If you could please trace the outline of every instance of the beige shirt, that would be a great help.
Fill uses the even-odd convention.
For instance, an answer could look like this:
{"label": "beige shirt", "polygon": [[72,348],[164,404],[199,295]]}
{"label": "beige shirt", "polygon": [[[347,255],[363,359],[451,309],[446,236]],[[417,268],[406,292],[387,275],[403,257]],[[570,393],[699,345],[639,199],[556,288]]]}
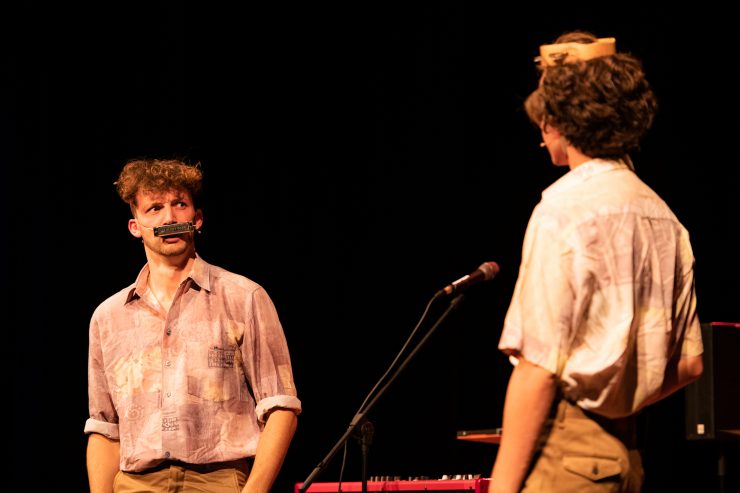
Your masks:
{"label": "beige shirt", "polygon": [[519,274],[498,347],[509,355],[520,356],[559,376],[564,396],[584,408],[611,418],[632,414],[662,385],[668,361],[674,358],[700,355],[703,349],[696,303],[693,269],[694,261],[688,233],[661,198],[622,163],[596,159],[573,169],[544,191],[527,227]]}
{"label": "beige shirt", "polygon": [[291,409],[298,415],[302,408],[295,389],[287,343],[273,303],[263,288],[246,278],[210,265],[197,256],[189,277],[181,284],[168,313],[163,312],[147,285],[148,266],[144,267],[133,285],[108,298],[95,310],[90,324],[89,355],[89,417],[83,430],[87,433],[98,433],[120,441],[120,468],[126,471],[141,471],[168,459],[200,464],[255,456],[257,443],[267,414],[275,408]]}

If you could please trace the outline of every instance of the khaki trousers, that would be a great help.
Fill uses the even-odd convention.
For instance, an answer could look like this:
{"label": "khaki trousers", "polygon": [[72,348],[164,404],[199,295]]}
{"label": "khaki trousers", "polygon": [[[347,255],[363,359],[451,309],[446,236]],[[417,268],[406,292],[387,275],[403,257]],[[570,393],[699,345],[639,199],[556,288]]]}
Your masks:
{"label": "khaki trousers", "polygon": [[635,417],[611,420],[584,411],[579,407],[565,400],[560,400],[554,410],[554,416],[548,421],[538,444],[538,450],[522,491],[528,493],[595,492],[622,492],[635,493],[640,492],[644,476],[640,455],[636,445]]}
{"label": "khaki trousers", "polygon": [[245,484],[251,468],[251,458],[242,460],[209,464],[188,464],[175,461],[166,461],[160,465],[147,471],[137,473],[118,471],[114,481],[114,493],[239,493]]}

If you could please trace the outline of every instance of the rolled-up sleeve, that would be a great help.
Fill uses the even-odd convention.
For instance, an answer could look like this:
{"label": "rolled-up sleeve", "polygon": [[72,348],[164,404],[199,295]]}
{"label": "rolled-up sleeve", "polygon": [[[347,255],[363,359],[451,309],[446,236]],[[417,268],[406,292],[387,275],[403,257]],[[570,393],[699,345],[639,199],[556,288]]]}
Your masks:
{"label": "rolled-up sleeve", "polygon": [[506,354],[516,357],[520,356],[554,374],[559,374],[563,361],[563,346],[568,339],[572,316],[573,296],[569,275],[566,270],[572,262],[572,250],[561,241],[558,232],[559,225],[551,219],[539,215],[535,212],[526,231],[519,274],[498,347]]}
{"label": "rolled-up sleeve", "polygon": [[108,386],[104,369],[104,365],[98,319],[99,312],[95,312],[91,321],[89,332],[88,381],[89,417],[84,426],[84,433],[98,433],[106,436],[111,439],[119,439],[118,417],[115,408]]}
{"label": "rolled-up sleeve", "polygon": [[[256,413],[259,421],[264,422],[271,411],[277,408],[291,410],[297,415],[302,411],[301,403],[297,396],[287,342],[274,304],[264,289],[260,288],[253,292],[252,299],[251,344],[242,346],[243,359],[246,363],[256,401]],[[248,349],[254,351],[251,355],[247,353]]]}

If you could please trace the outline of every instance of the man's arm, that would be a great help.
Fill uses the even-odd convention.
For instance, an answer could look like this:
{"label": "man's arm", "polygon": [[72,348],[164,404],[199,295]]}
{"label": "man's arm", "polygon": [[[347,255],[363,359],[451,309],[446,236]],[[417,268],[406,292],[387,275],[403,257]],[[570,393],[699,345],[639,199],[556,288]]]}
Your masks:
{"label": "man's arm", "polygon": [[253,466],[246,484],[242,493],[268,493],[272,486],[281,468],[290,443],[297,427],[297,418],[294,412],[289,410],[278,409],[270,413],[259,441]]}
{"label": "man's arm", "polygon": [[548,371],[523,359],[519,358],[510,378],[505,398],[502,428],[502,438],[492,473],[492,481],[489,493],[517,492],[521,487],[530,464],[536,443],[542,428],[547,418],[556,393],[557,383],[555,376]]}
{"label": "man's arm", "polygon": [[699,378],[703,372],[703,354],[696,356],[685,356],[680,358],[677,362],[669,363],[666,369],[663,385],[659,391],[646,399],[641,408],[645,407],[665,398]]}
{"label": "man's arm", "polygon": [[119,441],[110,439],[98,433],[91,433],[88,438],[87,455],[87,467],[90,493],[112,493],[114,479],[119,470],[120,445]]}

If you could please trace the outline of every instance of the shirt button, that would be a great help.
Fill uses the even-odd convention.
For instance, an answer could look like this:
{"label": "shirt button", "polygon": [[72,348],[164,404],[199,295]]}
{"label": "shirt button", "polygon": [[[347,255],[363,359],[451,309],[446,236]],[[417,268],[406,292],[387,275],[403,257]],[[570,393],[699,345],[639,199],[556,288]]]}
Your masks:
{"label": "shirt button", "polygon": [[169,367],[171,364],[172,363],[168,360],[166,361],[165,362],[165,366]]}
{"label": "shirt button", "polygon": [[168,451],[164,453],[164,457],[167,458],[171,457],[170,456],[170,451],[169,453]]}
{"label": "shirt button", "polygon": [[166,335],[170,336],[172,332],[173,331],[169,328],[167,328],[166,333]]}

